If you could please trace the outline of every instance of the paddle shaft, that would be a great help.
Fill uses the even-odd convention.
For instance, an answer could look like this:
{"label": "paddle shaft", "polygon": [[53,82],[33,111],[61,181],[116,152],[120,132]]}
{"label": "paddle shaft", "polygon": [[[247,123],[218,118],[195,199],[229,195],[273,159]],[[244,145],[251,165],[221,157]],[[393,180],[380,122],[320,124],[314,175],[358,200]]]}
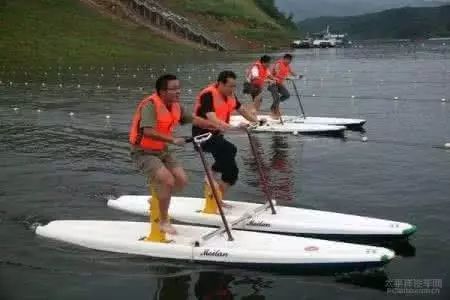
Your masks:
{"label": "paddle shaft", "polygon": [[299,94],[297,87],[294,81],[292,79],[291,82],[294,88],[298,102],[304,118],[306,118],[306,114],[302,104],[301,97]]}
{"label": "paddle shaft", "polygon": [[[249,212],[245,213],[244,215],[232,222],[231,221],[231,226],[233,227],[238,225],[243,222],[253,217],[254,217],[263,212],[270,206],[269,203],[266,203],[262,205]],[[201,237],[202,241],[205,241],[225,231],[226,229],[223,227],[221,227]],[[200,247],[200,244],[197,240],[197,242]]]}
{"label": "paddle shaft", "polygon": [[250,146],[257,165],[258,171],[262,185],[262,188],[265,195],[267,201],[270,205],[271,210],[272,214],[276,214],[276,211],[272,200],[272,196],[270,192],[270,190],[267,185],[267,180],[264,172],[262,166],[262,162],[252,135],[249,129],[247,128],[246,127],[246,132],[249,139]]}
{"label": "paddle shaft", "polygon": [[203,151],[201,147],[201,143],[195,142],[195,144],[197,148],[204,168],[207,176],[208,181],[219,211],[225,230],[227,233],[228,239],[229,241],[233,241],[234,239],[232,235],[223,211],[221,203],[220,203],[217,191],[215,187],[214,181],[208,165]]}

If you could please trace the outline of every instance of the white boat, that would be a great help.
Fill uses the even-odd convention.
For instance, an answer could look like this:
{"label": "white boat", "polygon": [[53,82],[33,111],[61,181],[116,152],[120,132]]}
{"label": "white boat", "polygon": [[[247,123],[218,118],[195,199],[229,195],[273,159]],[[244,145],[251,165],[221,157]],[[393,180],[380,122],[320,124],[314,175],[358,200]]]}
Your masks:
{"label": "white boat", "polygon": [[[325,125],[340,126],[344,126],[348,128],[359,128],[363,126],[366,122],[366,120],[360,119],[343,118],[321,117],[305,117],[284,115],[283,114],[282,119],[284,124],[288,127],[292,126],[291,123],[297,124],[316,125]],[[258,115],[258,119],[265,119],[270,124],[281,124],[279,120],[274,120],[268,115]],[[238,124],[245,121],[243,117],[239,115],[233,115],[230,119],[233,124]]]}
{"label": "white boat", "polygon": [[[251,130],[255,132],[275,132],[288,133],[311,134],[322,134],[339,135],[343,135],[346,128],[345,126],[341,126],[321,124],[308,124],[297,122],[284,122],[283,124],[278,121],[267,118],[267,122],[261,125],[256,127],[252,127]],[[230,121],[230,126],[238,126],[242,123],[249,123],[246,119],[241,116],[231,116]]]}
{"label": "white boat", "polygon": [[[416,231],[416,227],[411,224],[375,218],[346,214],[276,205],[277,214],[273,215],[267,205],[235,201],[225,201],[233,207],[225,211],[226,218],[231,224],[245,215],[252,216],[233,227],[237,229],[275,233],[280,234],[299,235],[342,239],[358,237],[364,238],[383,239],[407,237]],[[222,224],[220,215],[202,213],[204,198],[178,197],[172,197],[169,213],[172,219],[185,223],[212,226],[218,226]],[[148,215],[149,209],[148,196],[125,195],[113,200],[109,200],[107,204],[111,208],[139,215]]]}
{"label": "white boat", "polygon": [[195,226],[175,225],[178,235],[167,237],[172,241],[168,243],[150,242],[141,239],[147,235],[150,224],[142,222],[112,221],[84,221],[62,220],[53,222],[36,228],[36,235],[97,250],[168,259],[206,263],[223,264],[228,266],[251,267],[270,270],[299,268],[304,269],[310,267],[317,269],[322,267],[327,268],[362,269],[381,266],[390,261],[395,255],[393,251],[385,248],[314,239],[244,231],[233,231],[234,240],[230,241],[222,234],[217,234],[202,243],[198,242],[199,238],[208,234],[212,228]]}

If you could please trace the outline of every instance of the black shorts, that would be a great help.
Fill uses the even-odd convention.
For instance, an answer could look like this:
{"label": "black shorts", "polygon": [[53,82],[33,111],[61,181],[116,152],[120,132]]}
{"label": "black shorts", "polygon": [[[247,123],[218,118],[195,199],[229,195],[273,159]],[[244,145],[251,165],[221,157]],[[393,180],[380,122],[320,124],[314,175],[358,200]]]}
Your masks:
{"label": "black shorts", "polygon": [[244,82],[243,89],[243,93],[246,94],[250,94],[253,98],[261,94],[262,92],[262,87],[260,87],[254,84],[248,82]]}
{"label": "black shorts", "polygon": [[214,135],[201,146],[204,151],[211,153],[214,158],[214,163],[211,168],[216,172],[221,173],[221,180],[231,185],[235,184],[238,178],[239,170],[235,159],[237,152],[237,148],[230,142],[225,139],[223,135],[219,134]]}

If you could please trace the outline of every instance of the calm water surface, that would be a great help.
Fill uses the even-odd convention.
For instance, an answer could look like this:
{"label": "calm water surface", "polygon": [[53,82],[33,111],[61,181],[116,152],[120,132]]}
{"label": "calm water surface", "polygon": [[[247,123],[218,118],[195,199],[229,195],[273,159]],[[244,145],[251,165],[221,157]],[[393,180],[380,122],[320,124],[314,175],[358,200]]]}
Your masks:
{"label": "calm water surface", "polygon": [[[448,217],[450,213],[450,151],[442,147],[450,138],[450,48],[439,43],[422,45],[366,45],[358,49],[306,50],[297,52],[294,67],[304,73],[306,80],[298,83],[304,94],[304,104],[308,115],[367,118],[366,133],[349,132],[346,139],[264,134],[256,135],[276,199],[286,205],[366,215],[409,222],[418,226],[418,232],[409,243],[391,245],[400,256],[383,270],[362,273],[331,276],[293,276],[188,264],[175,264],[164,261],[89,250],[36,237],[31,229],[33,223],[43,223],[56,219],[145,220],[138,216],[133,216],[106,208],[106,198],[113,196],[146,193],[144,178],[133,169],[128,153],[127,132],[131,116],[137,102],[150,89],[156,77],[166,71],[177,73],[183,81],[183,101],[190,107],[197,91],[224,69],[232,69],[241,74],[252,58],[242,63],[188,63],[181,65],[151,65],[83,68],[76,66],[38,70],[0,70],[0,239],[0,299],[197,299],[226,299],[227,294],[237,299],[404,299],[403,295],[393,295],[386,290],[386,281],[439,279],[442,284],[439,295],[424,295],[421,299],[449,299],[450,238]],[[243,134],[229,137],[239,146],[240,180],[229,196],[233,199],[263,201],[247,139]],[[190,184],[184,195],[200,196],[203,173],[198,159],[191,147],[177,153],[184,163],[190,177]],[[294,97],[282,107],[291,114],[299,110]],[[185,126],[179,134],[189,134],[190,128]],[[268,108],[269,99],[267,94],[263,107]],[[363,135],[368,137],[366,144],[360,141]],[[206,298],[212,294],[223,295],[215,298]]]}

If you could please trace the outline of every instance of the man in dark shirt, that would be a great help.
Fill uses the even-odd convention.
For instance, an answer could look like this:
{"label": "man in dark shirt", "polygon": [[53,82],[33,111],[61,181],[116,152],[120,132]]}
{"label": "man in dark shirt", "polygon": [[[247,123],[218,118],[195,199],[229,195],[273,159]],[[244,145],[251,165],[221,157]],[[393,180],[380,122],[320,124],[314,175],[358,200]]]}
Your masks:
{"label": "man in dark shirt", "polygon": [[192,126],[192,132],[193,136],[209,132],[214,133],[212,137],[201,146],[203,150],[212,154],[215,161],[212,167],[216,179],[221,173],[221,178],[216,181],[223,195],[237,180],[239,170],[236,163],[235,158],[237,151],[235,145],[225,139],[222,133],[233,128],[229,124],[230,114],[236,110],[246,119],[253,123],[257,123],[258,121],[255,115],[245,108],[237,99],[234,94],[236,87],[236,76],[234,72],[230,71],[224,71],[219,74],[217,82],[209,86],[202,90],[197,98],[194,110],[194,116],[207,120],[220,130],[202,127],[197,125]]}

